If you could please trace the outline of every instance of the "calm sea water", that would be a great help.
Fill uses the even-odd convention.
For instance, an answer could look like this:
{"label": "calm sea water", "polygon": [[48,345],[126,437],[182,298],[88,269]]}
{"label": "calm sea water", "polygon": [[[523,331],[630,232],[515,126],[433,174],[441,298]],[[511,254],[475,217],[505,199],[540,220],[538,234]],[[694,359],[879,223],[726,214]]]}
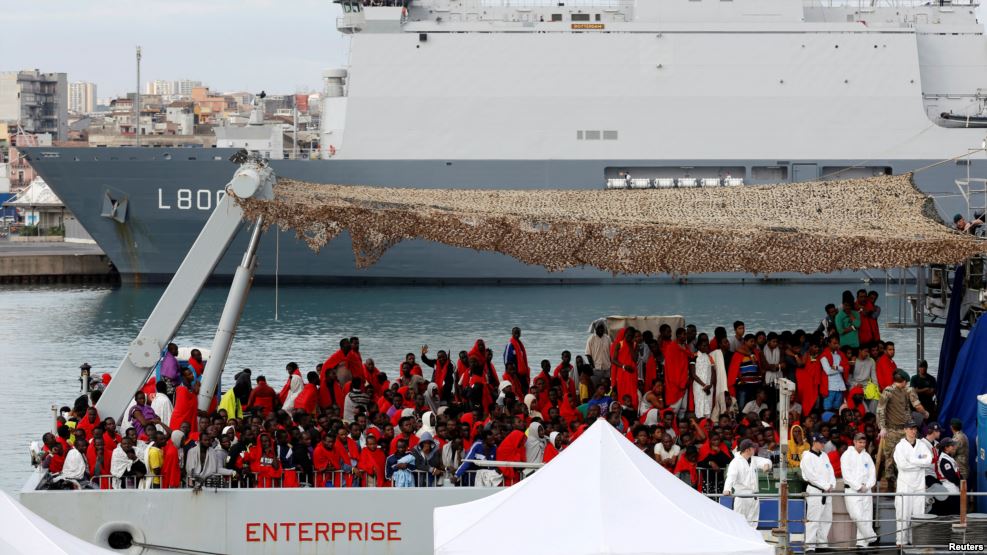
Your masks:
{"label": "calm sea water", "polygon": [[[563,349],[581,353],[590,321],[605,315],[681,315],[704,331],[742,319],[750,330],[815,329],[826,303],[838,302],[843,285],[650,285],[485,287],[282,287],[278,293],[279,318],[275,321],[275,289],[255,288],[251,293],[228,364],[224,384],[232,382],[232,369],[247,367],[267,376],[277,390],[283,385],[285,363],[294,360],[308,371],[335,349],[340,336],[358,335],[362,352],[393,377],[406,352],[418,352],[422,344],[429,344],[432,351],[469,349],[476,338],[484,338],[499,357],[512,326],[520,325],[531,361],[549,358],[555,366]],[[79,394],[78,365],[89,361],[96,373],[114,370],[163,290],[155,287],[130,288],[7,287],[0,290],[0,428],[0,490],[17,492],[30,473],[27,445],[51,427],[51,404],[68,405]],[[175,340],[178,344],[209,347],[226,297],[225,288],[207,288]],[[914,331],[882,328],[882,336],[898,343],[898,365],[912,373],[915,365]],[[926,356],[935,369],[941,334],[929,331]],[[891,302],[885,302],[883,321],[898,317]]]}

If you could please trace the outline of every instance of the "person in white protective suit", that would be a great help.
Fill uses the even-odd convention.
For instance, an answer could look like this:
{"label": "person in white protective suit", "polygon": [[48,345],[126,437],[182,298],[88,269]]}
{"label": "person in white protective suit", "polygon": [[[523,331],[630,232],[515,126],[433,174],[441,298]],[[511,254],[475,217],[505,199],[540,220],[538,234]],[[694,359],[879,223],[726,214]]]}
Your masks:
{"label": "person in white protective suit", "polygon": [[873,459],[866,450],[867,441],[865,433],[857,433],[854,437],[853,446],[845,451],[840,459],[841,470],[845,485],[845,502],[848,514],[855,524],[857,531],[857,546],[864,548],[877,540],[875,531],[873,527],[873,498],[868,496],[852,496],[853,493],[870,493],[876,482],[876,469]]}
{"label": "person in white protective suit", "polygon": [[[924,493],[926,489],[925,475],[928,468],[933,465],[933,455],[926,442],[917,440],[917,427],[913,420],[904,426],[905,435],[895,447],[893,457],[898,473],[896,493]],[[911,521],[913,516],[925,514],[926,506],[926,498],[922,496],[895,496],[895,506],[897,526],[897,546],[904,546],[911,543]]]}
{"label": "person in white protective suit", "polygon": [[812,437],[810,450],[802,454],[800,465],[801,476],[806,483],[806,519],[804,544],[806,552],[813,551],[817,548],[826,548],[828,544],[828,537],[832,522],[832,498],[821,494],[831,493],[836,485],[835,473],[827,453],[823,452],[827,440],[822,434],[817,434]]}
{"label": "person in white protective suit", "polygon": [[[757,445],[749,439],[744,439],[740,444],[738,449],[728,467],[723,490],[723,495],[744,494],[742,495],[756,494],[759,489],[757,470],[767,471],[771,470],[771,460],[760,457],[754,456]],[[738,497],[734,499],[733,509],[744,516],[753,527],[757,528],[759,517],[759,499],[752,497]]]}

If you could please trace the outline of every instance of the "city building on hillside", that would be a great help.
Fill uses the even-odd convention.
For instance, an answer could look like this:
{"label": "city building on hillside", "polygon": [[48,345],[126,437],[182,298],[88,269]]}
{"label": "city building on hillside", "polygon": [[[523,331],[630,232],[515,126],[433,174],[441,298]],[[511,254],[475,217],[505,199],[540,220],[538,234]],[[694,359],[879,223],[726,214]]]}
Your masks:
{"label": "city building on hillside", "polygon": [[192,135],[194,132],[195,119],[193,103],[188,101],[175,101],[165,107],[166,118],[166,122],[175,126],[175,134],[180,135]]}
{"label": "city building on hillside", "polygon": [[20,125],[27,133],[51,133],[56,140],[66,140],[68,132],[68,87],[66,73],[44,73],[34,69],[10,72],[0,72],[0,121]]}
{"label": "city building on hillside", "polygon": [[89,114],[96,112],[97,100],[97,88],[95,83],[87,82],[74,82],[69,84],[68,109],[69,112],[79,114]]}

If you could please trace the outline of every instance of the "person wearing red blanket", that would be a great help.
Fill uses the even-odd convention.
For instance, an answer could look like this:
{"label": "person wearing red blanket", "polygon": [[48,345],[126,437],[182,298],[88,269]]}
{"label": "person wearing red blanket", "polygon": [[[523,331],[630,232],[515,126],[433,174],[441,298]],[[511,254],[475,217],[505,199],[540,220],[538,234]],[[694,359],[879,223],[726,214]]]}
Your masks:
{"label": "person wearing red blanket", "polygon": [[644,386],[644,391],[646,392],[652,389],[657,380],[658,374],[659,358],[661,351],[660,344],[655,338],[646,341],[645,359],[643,372]]}
{"label": "person wearing red blanket", "polygon": [[413,449],[420,441],[417,435],[414,434],[413,429],[417,419],[413,416],[404,416],[399,421],[399,426],[400,433],[396,434],[395,435],[391,442],[391,448],[390,455],[392,455],[396,452],[397,440],[401,439],[405,439],[407,442],[408,449]]}
{"label": "person wearing red blanket", "polygon": [[258,437],[257,442],[248,449],[244,461],[251,472],[255,475],[258,488],[280,487],[283,473],[274,443],[267,433],[261,433]]}
{"label": "person wearing red blanket", "polygon": [[324,410],[334,406],[338,409],[338,414],[342,415],[345,399],[345,392],[337,376],[335,369],[327,369],[323,366],[322,372],[319,383],[319,407]]}
{"label": "person wearing red blanket", "polygon": [[265,417],[274,410],[275,401],[278,397],[273,388],[268,385],[265,376],[258,376],[256,379],[256,386],[252,389],[248,398],[247,409],[260,409],[261,415]]}
{"label": "person wearing red blanket", "polygon": [[189,366],[191,367],[197,377],[201,378],[204,370],[205,364],[202,357],[201,351],[198,349],[192,349],[190,353],[190,357],[188,361]]}
{"label": "person wearing red blanket", "polygon": [[747,403],[755,398],[757,392],[764,384],[765,369],[761,366],[759,357],[755,347],[756,337],[752,334],[746,334],[742,340],[731,358],[727,378],[727,385],[730,395],[737,400],[737,406],[742,409]]}
{"label": "person wearing red blanket", "polygon": [[560,405],[560,417],[568,424],[575,422],[582,422],[583,418],[582,414],[578,409],[579,403],[577,397],[564,394],[563,399]]}
{"label": "person wearing red blanket", "polygon": [[296,376],[304,382],[304,379],[299,369],[298,365],[294,362],[289,362],[286,366],[286,370],[288,374],[288,379],[278,394],[279,405],[284,405],[290,392],[292,377]]}
{"label": "person wearing red blanket", "polygon": [[361,482],[368,487],[390,487],[390,482],[385,479],[385,462],[386,458],[383,451],[379,448],[376,435],[369,434],[366,439],[366,446],[361,450],[357,468],[362,478]]}
{"label": "person wearing red blanket", "polygon": [[419,376],[423,377],[423,373],[421,367],[416,362],[414,353],[407,353],[404,360],[399,369],[399,379],[401,383],[408,384],[411,382],[412,376]]}
{"label": "person wearing red blanket", "polygon": [[315,415],[319,404],[319,389],[320,379],[317,372],[312,371],[307,374],[308,383],[304,386],[301,392],[296,399],[295,404],[295,409],[299,409],[311,415]]}
{"label": "person wearing red blanket", "polygon": [[503,380],[510,383],[515,397],[519,397],[523,398],[521,386],[521,380],[517,373],[516,366],[512,363],[508,363],[505,368],[505,372],[503,376]]}
{"label": "person wearing red blanket", "polygon": [[828,380],[824,374],[817,341],[813,340],[809,345],[807,353],[803,357],[802,366],[796,369],[796,392],[799,402],[802,406],[803,417],[808,416],[812,411],[820,396],[828,395]]}
{"label": "person wearing red blanket", "polygon": [[576,369],[571,363],[571,352],[567,350],[561,353],[561,362],[554,368],[552,376],[559,379],[562,383],[563,390],[567,394],[575,397],[577,392],[575,379]]}
{"label": "person wearing red blanket", "polygon": [[878,388],[882,391],[892,384],[894,372],[897,370],[897,366],[893,359],[895,354],[895,347],[893,342],[887,342],[885,346],[885,353],[878,359],[876,367],[876,372],[878,383]]}
{"label": "person wearing red blanket", "polygon": [[626,395],[630,397],[636,409],[638,398],[637,384],[638,380],[638,368],[637,364],[638,342],[640,336],[632,326],[622,329],[623,334],[617,333],[622,338],[614,342],[612,349],[615,355],[611,363],[611,372],[616,378],[615,385],[617,393],[617,397],[621,399]]}
{"label": "person wearing red blanket", "polygon": [[122,437],[117,431],[115,420],[111,417],[107,417],[103,423],[104,430],[103,437],[105,448],[109,453],[113,452],[121,441]]}
{"label": "person wearing red blanket", "polygon": [[[498,461],[526,462],[526,437],[524,432],[519,430],[512,430],[504,439],[497,448],[496,456]],[[499,469],[504,478],[504,486],[509,486],[515,484],[519,479],[520,473],[520,469],[512,467],[500,467]]]}
{"label": "person wearing red blanket", "polygon": [[102,437],[95,437],[89,444],[87,448],[86,460],[88,464],[88,470],[91,477],[95,480],[100,477],[96,482],[100,489],[111,489],[110,474],[110,466],[112,451],[106,449],[106,445]]}
{"label": "person wearing red blanket", "polygon": [[616,384],[618,375],[618,368],[613,363],[616,359],[619,345],[623,341],[629,330],[633,330],[633,327],[628,326],[617,331],[613,340],[610,345],[610,357],[611,361],[610,376],[611,384]]}
{"label": "person wearing red blanket", "polygon": [[861,323],[858,331],[859,343],[861,347],[866,346],[872,343],[880,340],[880,333],[876,317],[876,307],[874,302],[870,297],[865,289],[860,289],[857,293],[857,297],[855,306],[860,315]]}
{"label": "person wearing red blanket", "polygon": [[433,368],[431,379],[432,383],[436,384],[440,399],[448,401],[451,399],[455,380],[453,375],[452,364],[446,351],[442,350],[438,351],[435,359],[428,358],[428,345],[423,345],[420,354],[421,360],[427,365]]}
{"label": "person wearing red blanket", "polygon": [[678,457],[673,473],[678,477],[682,477],[683,475],[687,475],[691,484],[699,491],[702,492],[702,485],[699,480],[699,474],[697,468],[697,462],[699,459],[698,452],[695,446],[691,445],[686,447],[682,455]]}
{"label": "person wearing red blanket", "polygon": [[182,368],[182,379],[175,390],[175,400],[174,407],[170,421],[169,426],[172,430],[176,430],[180,428],[182,423],[186,422],[190,425],[192,434],[198,433],[197,404],[197,397],[199,390],[200,382],[196,381],[192,369],[188,368]]}
{"label": "person wearing red blanket", "polygon": [[92,430],[101,423],[98,413],[95,407],[89,406],[86,411],[86,414],[80,419],[76,425],[76,430],[82,430],[85,432],[87,440],[92,440]]}
{"label": "person wearing red blanket", "polygon": [[548,442],[546,444],[542,462],[546,463],[546,464],[552,460],[560,453],[562,441],[562,438],[559,432],[555,431],[550,433]]}
{"label": "person wearing red blanket", "polygon": [[[339,349],[327,358],[322,365],[319,377],[322,384],[327,382],[326,375],[330,370],[334,371],[334,377],[342,375],[337,371],[342,369],[341,366],[346,366],[349,362],[349,357],[351,350],[351,344],[349,338],[342,338],[339,343]],[[319,406],[324,409],[332,405],[332,400],[328,389],[325,393],[320,392]],[[344,381],[348,381],[351,376],[351,371],[347,368]]]}
{"label": "person wearing red blanket", "polygon": [[360,343],[358,337],[354,336],[350,338],[350,351],[347,357],[347,367],[350,371],[351,377],[358,377],[364,380],[367,384],[370,377],[364,364],[360,350]]}
{"label": "person wearing red blanket", "polygon": [[504,356],[505,368],[507,363],[513,362],[516,366],[523,390],[518,392],[518,396],[522,397],[528,393],[528,387],[530,384],[531,373],[525,346],[521,340],[521,329],[517,327],[512,328],[511,337],[505,349]]}
{"label": "person wearing red blanket", "polygon": [[163,458],[161,470],[161,489],[175,489],[181,487],[181,474],[178,449],[168,435],[162,432],[158,432],[157,437],[156,446],[162,450]]}
{"label": "person wearing red blanket", "polygon": [[314,448],[312,460],[315,473],[315,487],[324,487],[328,484],[337,484],[339,481],[339,474],[342,470],[345,462],[340,456],[335,447],[336,439],[334,435],[330,433],[326,433],[318,445]]}
{"label": "person wearing red blanket", "polygon": [[664,363],[665,406],[680,413],[685,412],[688,398],[686,393],[690,375],[691,353],[686,343],[687,336],[685,328],[678,328],[675,333],[675,341],[665,340],[661,346]]}

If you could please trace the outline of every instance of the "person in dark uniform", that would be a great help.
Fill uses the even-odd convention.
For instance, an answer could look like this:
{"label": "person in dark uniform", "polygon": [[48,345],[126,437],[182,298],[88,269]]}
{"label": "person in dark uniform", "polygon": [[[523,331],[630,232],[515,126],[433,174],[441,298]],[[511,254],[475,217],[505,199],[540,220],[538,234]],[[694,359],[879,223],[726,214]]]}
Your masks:
{"label": "person in dark uniform", "polygon": [[[947,438],[941,442],[939,446],[941,450],[937,463],[936,471],[940,478],[940,482],[947,492],[957,494],[960,490],[960,481],[965,478],[960,474],[958,466],[954,458],[958,447],[956,441],[951,438]],[[960,513],[960,495],[950,495],[945,501],[936,500],[931,509],[931,514],[942,515],[954,515]]]}

